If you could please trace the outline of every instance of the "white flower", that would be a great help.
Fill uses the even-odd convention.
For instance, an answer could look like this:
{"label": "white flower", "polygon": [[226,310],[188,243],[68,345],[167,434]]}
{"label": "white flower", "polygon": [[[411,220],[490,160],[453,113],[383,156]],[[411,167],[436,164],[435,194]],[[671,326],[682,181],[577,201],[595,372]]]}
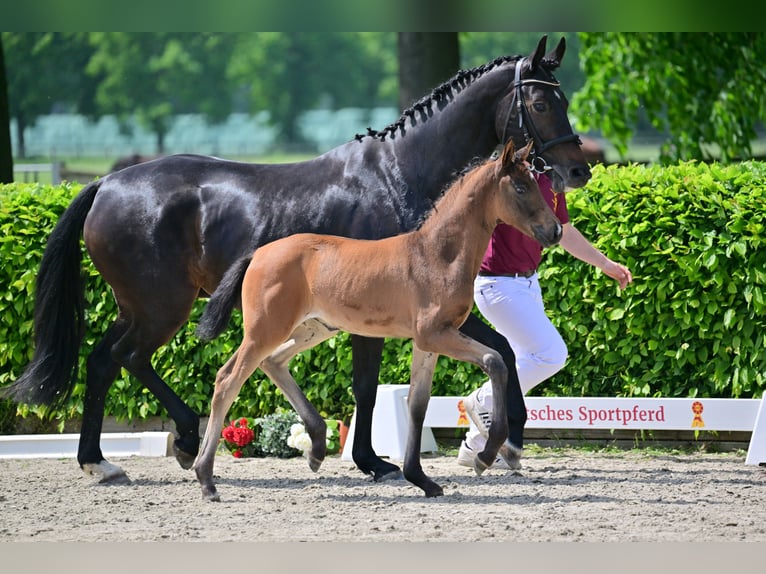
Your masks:
{"label": "white flower", "polygon": [[311,449],[312,443],[310,436],[304,432],[303,433],[296,435],[294,442],[294,448],[301,451],[305,453],[307,451]]}
{"label": "white flower", "polygon": [[290,426],[290,436],[293,437],[305,432],[305,427],[300,423],[296,423]]}

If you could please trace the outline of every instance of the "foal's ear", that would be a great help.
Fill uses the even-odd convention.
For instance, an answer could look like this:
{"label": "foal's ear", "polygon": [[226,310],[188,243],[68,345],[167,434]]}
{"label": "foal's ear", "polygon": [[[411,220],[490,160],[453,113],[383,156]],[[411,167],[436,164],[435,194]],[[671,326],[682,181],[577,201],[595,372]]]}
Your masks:
{"label": "foal's ear", "polygon": [[517,151],[514,155],[514,162],[518,164],[518,163],[522,163],[526,162],[528,156],[534,144],[534,140],[530,140],[525,147]]}
{"label": "foal's ear", "polygon": [[510,167],[514,160],[515,152],[515,147],[512,139],[509,139],[504,148],[501,158],[501,164],[502,168],[506,169]]}

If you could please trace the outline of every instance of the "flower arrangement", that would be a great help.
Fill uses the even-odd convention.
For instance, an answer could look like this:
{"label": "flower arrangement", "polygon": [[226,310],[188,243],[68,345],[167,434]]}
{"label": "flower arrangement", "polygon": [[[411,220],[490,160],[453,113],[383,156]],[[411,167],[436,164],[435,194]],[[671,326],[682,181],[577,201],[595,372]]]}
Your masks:
{"label": "flower arrangement", "polygon": [[264,456],[256,440],[257,435],[256,433],[259,429],[257,420],[243,417],[233,420],[228,427],[223,428],[222,435],[224,444],[235,458]]}
{"label": "flower arrangement", "polygon": [[[280,458],[287,458],[299,456],[311,448],[311,440],[297,414],[293,411],[280,411],[263,417],[254,419],[245,417],[234,419],[222,432],[222,441],[226,449],[236,458],[242,458],[274,456]],[[327,419],[327,454],[335,454],[341,449],[340,421]]]}

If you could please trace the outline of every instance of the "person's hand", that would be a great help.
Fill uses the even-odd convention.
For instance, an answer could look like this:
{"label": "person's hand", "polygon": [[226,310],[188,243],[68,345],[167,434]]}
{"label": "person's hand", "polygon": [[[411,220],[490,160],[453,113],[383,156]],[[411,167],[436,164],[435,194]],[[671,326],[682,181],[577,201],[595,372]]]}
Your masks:
{"label": "person's hand", "polygon": [[620,289],[623,289],[633,280],[632,275],[629,269],[623,265],[610,260],[609,261],[602,270],[605,274],[618,282]]}

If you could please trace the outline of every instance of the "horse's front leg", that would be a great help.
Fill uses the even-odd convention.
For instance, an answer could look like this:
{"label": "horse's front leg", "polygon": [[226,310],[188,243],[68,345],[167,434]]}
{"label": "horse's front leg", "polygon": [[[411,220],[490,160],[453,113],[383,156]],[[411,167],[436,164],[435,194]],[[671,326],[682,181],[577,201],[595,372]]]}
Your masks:
{"label": "horse's front leg", "polygon": [[520,460],[523,450],[523,436],[527,415],[523,393],[521,389],[515,363],[515,355],[506,338],[497,332],[475,315],[471,314],[459,329],[464,334],[500,353],[507,372],[507,382],[506,386],[507,400],[506,404],[509,429],[508,439],[500,448],[498,453],[512,469],[522,468]]}
{"label": "horse's front leg", "polygon": [[352,454],[353,459],[358,468],[366,474],[372,475],[376,482],[401,478],[402,473],[398,466],[383,460],[375,453],[372,444],[372,420],[376,397],[384,340],[352,335],[353,384],[352,388],[356,404],[356,418]]}
{"label": "horse's front leg", "polygon": [[409,427],[403,468],[404,476],[408,481],[420,487],[428,498],[444,495],[443,489],[423,472],[420,457],[423,424],[431,393],[433,374],[439,354],[423,351],[413,344],[413,350],[411,370],[411,380],[408,395]]}

